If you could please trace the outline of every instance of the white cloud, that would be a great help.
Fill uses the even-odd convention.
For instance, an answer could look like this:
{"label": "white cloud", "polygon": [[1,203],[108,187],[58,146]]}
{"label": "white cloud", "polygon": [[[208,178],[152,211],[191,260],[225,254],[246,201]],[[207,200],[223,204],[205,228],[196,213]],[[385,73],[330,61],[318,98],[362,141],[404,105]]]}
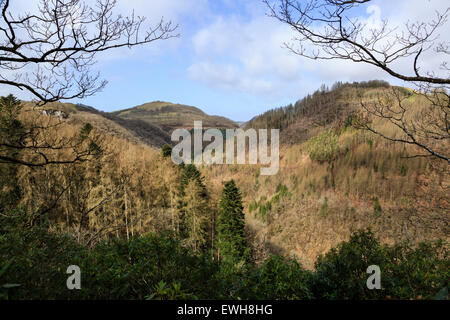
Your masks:
{"label": "white cloud", "polygon": [[[298,56],[281,47],[284,42],[290,42],[296,32],[274,19],[259,15],[249,14],[245,19],[241,11],[241,15],[219,16],[211,23],[197,32],[192,38],[192,42],[196,56],[194,61],[188,70],[190,77],[209,86],[268,96],[282,96],[291,95],[293,88],[318,86],[322,83],[331,83],[335,81],[358,81],[374,79],[383,79],[393,82],[397,81],[382,70],[371,65],[339,60],[324,61],[310,60]],[[432,0],[425,4],[423,0],[401,1],[393,1],[379,0],[368,6],[358,19],[367,25],[367,30],[380,27],[383,19],[388,18],[392,26],[398,26],[400,32],[405,22],[417,20],[431,21],[435,10],[442,10],[448,6],[448,1]],[[423,56],[422,65],[424,70],[436,70],[443,57],[430,53]],[[393,65],[397,71],[408,74],[413,73],[411,59],[402,59]],[[446,33],[440,37],[448,42],[450,33]],[[261,8],[253,4],[258,12]]]}
{"label": "white cloud", "polygon": [[[189,67],[188,71],[191,78],[212,87],[233,90],[272,97],[290,96],[301,88],[317,87],[321,84],[340,80],[349,81],[385,78],[385,74],[373,67],[367,65],[341,61],[314,61],[306,59],[294,54],[282,45],[291,41],[295,34],[292,29],[276,20],[262,15],[255,16],[245,19],[241,16],[234,15],[229,17],[218,16],[212,23],[198,31],[191,40],[196,54],[195,62]],[[378,6],[370,6],[367,10],[367,14],[363,17],[372,28],[380,24],[381,11]]]}
{"label": "white cloud", "polygon": [[255,17],[246,22],[242,17],[234,16],[228,17],[217,17],[215,21],[195,34],[192,41],[196,55],[196,62],[188,69],[191,77],[213,87],[226,88],[233,90],[270,95],[279,93],[279,89],[288,83],[298,79],[301,68],[301,61],[282,47],[283,42],[287,41],[291,35],[290,29],[265,16]]}
{"label": "white cloud", "polygon": [[257,94],[263,94],[272,91],[274,85],[273,83],[263,79],[256,79],[241,73],[240,69],[234,65],[230,64],[219,64],[205,61],[205,62],[196,63],[189,67],[188,72],[192,78],[219,88],[235,90]]}
{"label": "white cloud", "polygon": [[[391,82],[393,78],[377,68],[366,64],[335,60],[331,61],[314,61],[299,57],[281,46],[284,42],[288,42],[295,36],[295,32],[286,25],[264,15],[265,7],[259,0],[118,0],[117,12],[128,16],[134,8],[136,14],[148,17],[148,23],[153,26],[162,17],[180,24],[181,38],[167,41],[158,41],[147,46],[137,47],[132,50],[123,49],[106,52],[99,57],[100,63],[96,66],[101,69],[110,67],[111,63],[121,59],[147,61],[161,58],[160,62],[164,63],[164,56],[176,52],[185,59],[187,74],[190,78],[212,87],[266,97],[282,97],[300,95],[299,88],[317,88],[322,82],[329,83],[340,80],[351,81],[374,79],[385,79]],[[393,25],[400,25],[409,20],[432,20],[435,9],[441,12],[448,6],[448,0],[419,0],[397,1],[375,0],[373,4],[360,13],[369,27],[378,27],[382,18],[388,18]],[[435,70],[443,58],[442,55],[428,54],[423,56],[421,63],[424,70]],[[12,4],[17,12],[33,7],[39,1],[35,0],[14,0]],[[410,59],[395,65],[397,71],[412,73]],[[441,39],[449,42],[450,38],[447,28],[441,28]],[[225,5],[227,9],[215,14],[211,8],[219,4]]]}

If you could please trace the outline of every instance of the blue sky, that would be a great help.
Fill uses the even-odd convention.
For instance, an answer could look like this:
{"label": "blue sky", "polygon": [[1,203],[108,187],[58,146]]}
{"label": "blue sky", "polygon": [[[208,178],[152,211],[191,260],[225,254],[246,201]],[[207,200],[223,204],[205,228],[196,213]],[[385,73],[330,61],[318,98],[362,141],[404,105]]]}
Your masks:
{"label": "blue sky", "polygon": [[[209,114],[223,115],[237,121],[245,121],[269,109],[291,103],[314,91],[323,83],[330,85],[336,81],[357,81],[373,79],[383,79],[393,82],[388,76],[373,67],[360,64],[339,62],[318,62],[299,57],[282,48],[283,42],[291,40],[294,34],[288,27],[265,15],[267,11],[261,0],[119,0],[118,13],[129,14],[134,8],[138,14],[148,17],[149,23],[156,22],[162,16],[179,25],[180,38],[155,42],[143,47],[118,50],[101,54],[95,67],[109,83],[103,91],[85,99],[72,101],[89,105],[104,111],[112,111],[128,108],[147,102],[158,100],[197,106]],[[435,0],[418,0],[398,1],[376,0],[369,10],[360,10],[354,14],[374,24],[382,18],[390,18],[394,23],[416,18],[426,19],[433,10],[446,6],[447,1]],[[31,0],[15,0],[14,6],[19,11],[30,6]]]}

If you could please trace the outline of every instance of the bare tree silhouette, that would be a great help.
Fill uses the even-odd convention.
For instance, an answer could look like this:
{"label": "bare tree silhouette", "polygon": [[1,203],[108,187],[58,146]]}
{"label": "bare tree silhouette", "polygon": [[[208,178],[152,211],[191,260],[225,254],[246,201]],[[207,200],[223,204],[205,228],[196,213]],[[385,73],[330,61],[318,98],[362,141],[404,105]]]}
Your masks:
{"label": "bare tree silhouette", "polygon": [[[297,55],[316,60],[347,60],[352,62],[369,64],[379,68],[395,78],[409,82],[415,86],[415,92],[424,97],[423,108],[417,112],[405,103],[408,93],[400,88],[394,87],[391,93],[379,99],[377,103],[361,103],[366,114],[357,121],[357,127],[365,129],[392,141],[416,146],[421,152],[417,156],[431,156],[450,162],[449,154],[450,126],[449,116],[450,106],[449,86],[450,82],[450,69],[448,65],[449,42],[440,39],[438,31],[444,31],[450,12],[450,7],[441,12],[436,12],[434,17],[427,22],[406,22],[402,31],[387,20],[382,20],[378,26],[371,26],[352,15],[352,10],[369,4],[371,0],[274,0],[263,0],[269,10],[269,15],[290,26],[296,35],[291,43],[285,43],[285,47]],[[443,58],[438,70],[425,70],[422,57],[427,52]],[[384,119],[400,130],[393,134],[376,129],[370,120],[375,117]],[[398,69],[396,63],[402,61],[408,62],[411,67],[411,73],[405,73]]]}
{"label": "bare tree silhouette", "polygon": [[82,98],[95,94],[106,85],[106,81],[100,79],[99,73],[93,73],[91,68],[95,62],[95,57],[98,53],[121,47],[132,47],[178,36],[175,32],[178,27],[161,19],[156,25],[144,31],[143,25],[146,18],[133,15],[125,17],[114,13],[117,0],[96,0],[94,5],[82,0],[41,0],[36,13],[11,13],[9,0],[0,0],[0,69],[5,70],[0,73],[0,83],[31,92],[41,102],[52,102],[65,99]]}

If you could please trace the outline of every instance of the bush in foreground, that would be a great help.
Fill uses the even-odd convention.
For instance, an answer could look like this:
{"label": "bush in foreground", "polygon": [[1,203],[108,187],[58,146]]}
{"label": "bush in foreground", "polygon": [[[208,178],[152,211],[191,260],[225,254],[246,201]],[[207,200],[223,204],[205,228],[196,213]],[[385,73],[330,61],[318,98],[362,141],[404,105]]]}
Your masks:
{"label": "bush in foreground", "polygon": [[[449,266],[448,251],[444,242],[424,243],[414,247],[409,244],[400,244],[392,246],[381,245],[370,231],[360,231],[352,235],[348,241],[342,243],[317,260],[314,271],[305,270],[294,260],[272,255],[261,265],[255,265],[248,261],[245,265],[214,261],[209,254],[195,253],[169,234],[150,234],[125,240],[120,239],[104,242],[92,248],[78,244],[69,236],[49,233],[45,220],[31,225],[28,216],[20,210],[0,217],[0,299],[295,299],[419,299],[448,298]],[[69,265],[78,265],[81,270],[81,290],[68,290],[66,286],[67,275],[66,270]],[[366,284],[368,276],[366,272],[368,265],[378,265],[381,269],[381,290],[368,290]]]}

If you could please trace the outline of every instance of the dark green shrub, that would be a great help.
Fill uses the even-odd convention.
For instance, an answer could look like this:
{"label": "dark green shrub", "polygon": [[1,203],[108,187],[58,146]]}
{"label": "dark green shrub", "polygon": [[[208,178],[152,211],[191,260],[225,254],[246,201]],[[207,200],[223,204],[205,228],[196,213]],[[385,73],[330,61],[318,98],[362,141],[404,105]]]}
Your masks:
{"label": "dark green shrub", "polygon": [[[408,244],[396,245],[392,247],[381,245],[370,231],[359,231],[352,235],[349,241],[342,243],[317,260],[312,280],[311,290],[315,298],[324,299],[384,299],[388,297],[395,299],[433,299],[439,291],[448,286],[450,277],[448,251],[443,242],[429,243],[423,243],[415,247]],[[381,290],[369,290],[366,283],[369,276],[366,271],[370,265],[376,265],[380,267],[381,273]]]}
{"label": "dark green shrub", "polygon": [[238,293],[239,297],[243,299],[265,299],[288,300],[292,300],[311,299],[312,295],[309,289],[309,284],[311,273],[305,270],[294,260],[289,260],[281,256],[271,255],[261,266],[255,267],[243,281]]}

